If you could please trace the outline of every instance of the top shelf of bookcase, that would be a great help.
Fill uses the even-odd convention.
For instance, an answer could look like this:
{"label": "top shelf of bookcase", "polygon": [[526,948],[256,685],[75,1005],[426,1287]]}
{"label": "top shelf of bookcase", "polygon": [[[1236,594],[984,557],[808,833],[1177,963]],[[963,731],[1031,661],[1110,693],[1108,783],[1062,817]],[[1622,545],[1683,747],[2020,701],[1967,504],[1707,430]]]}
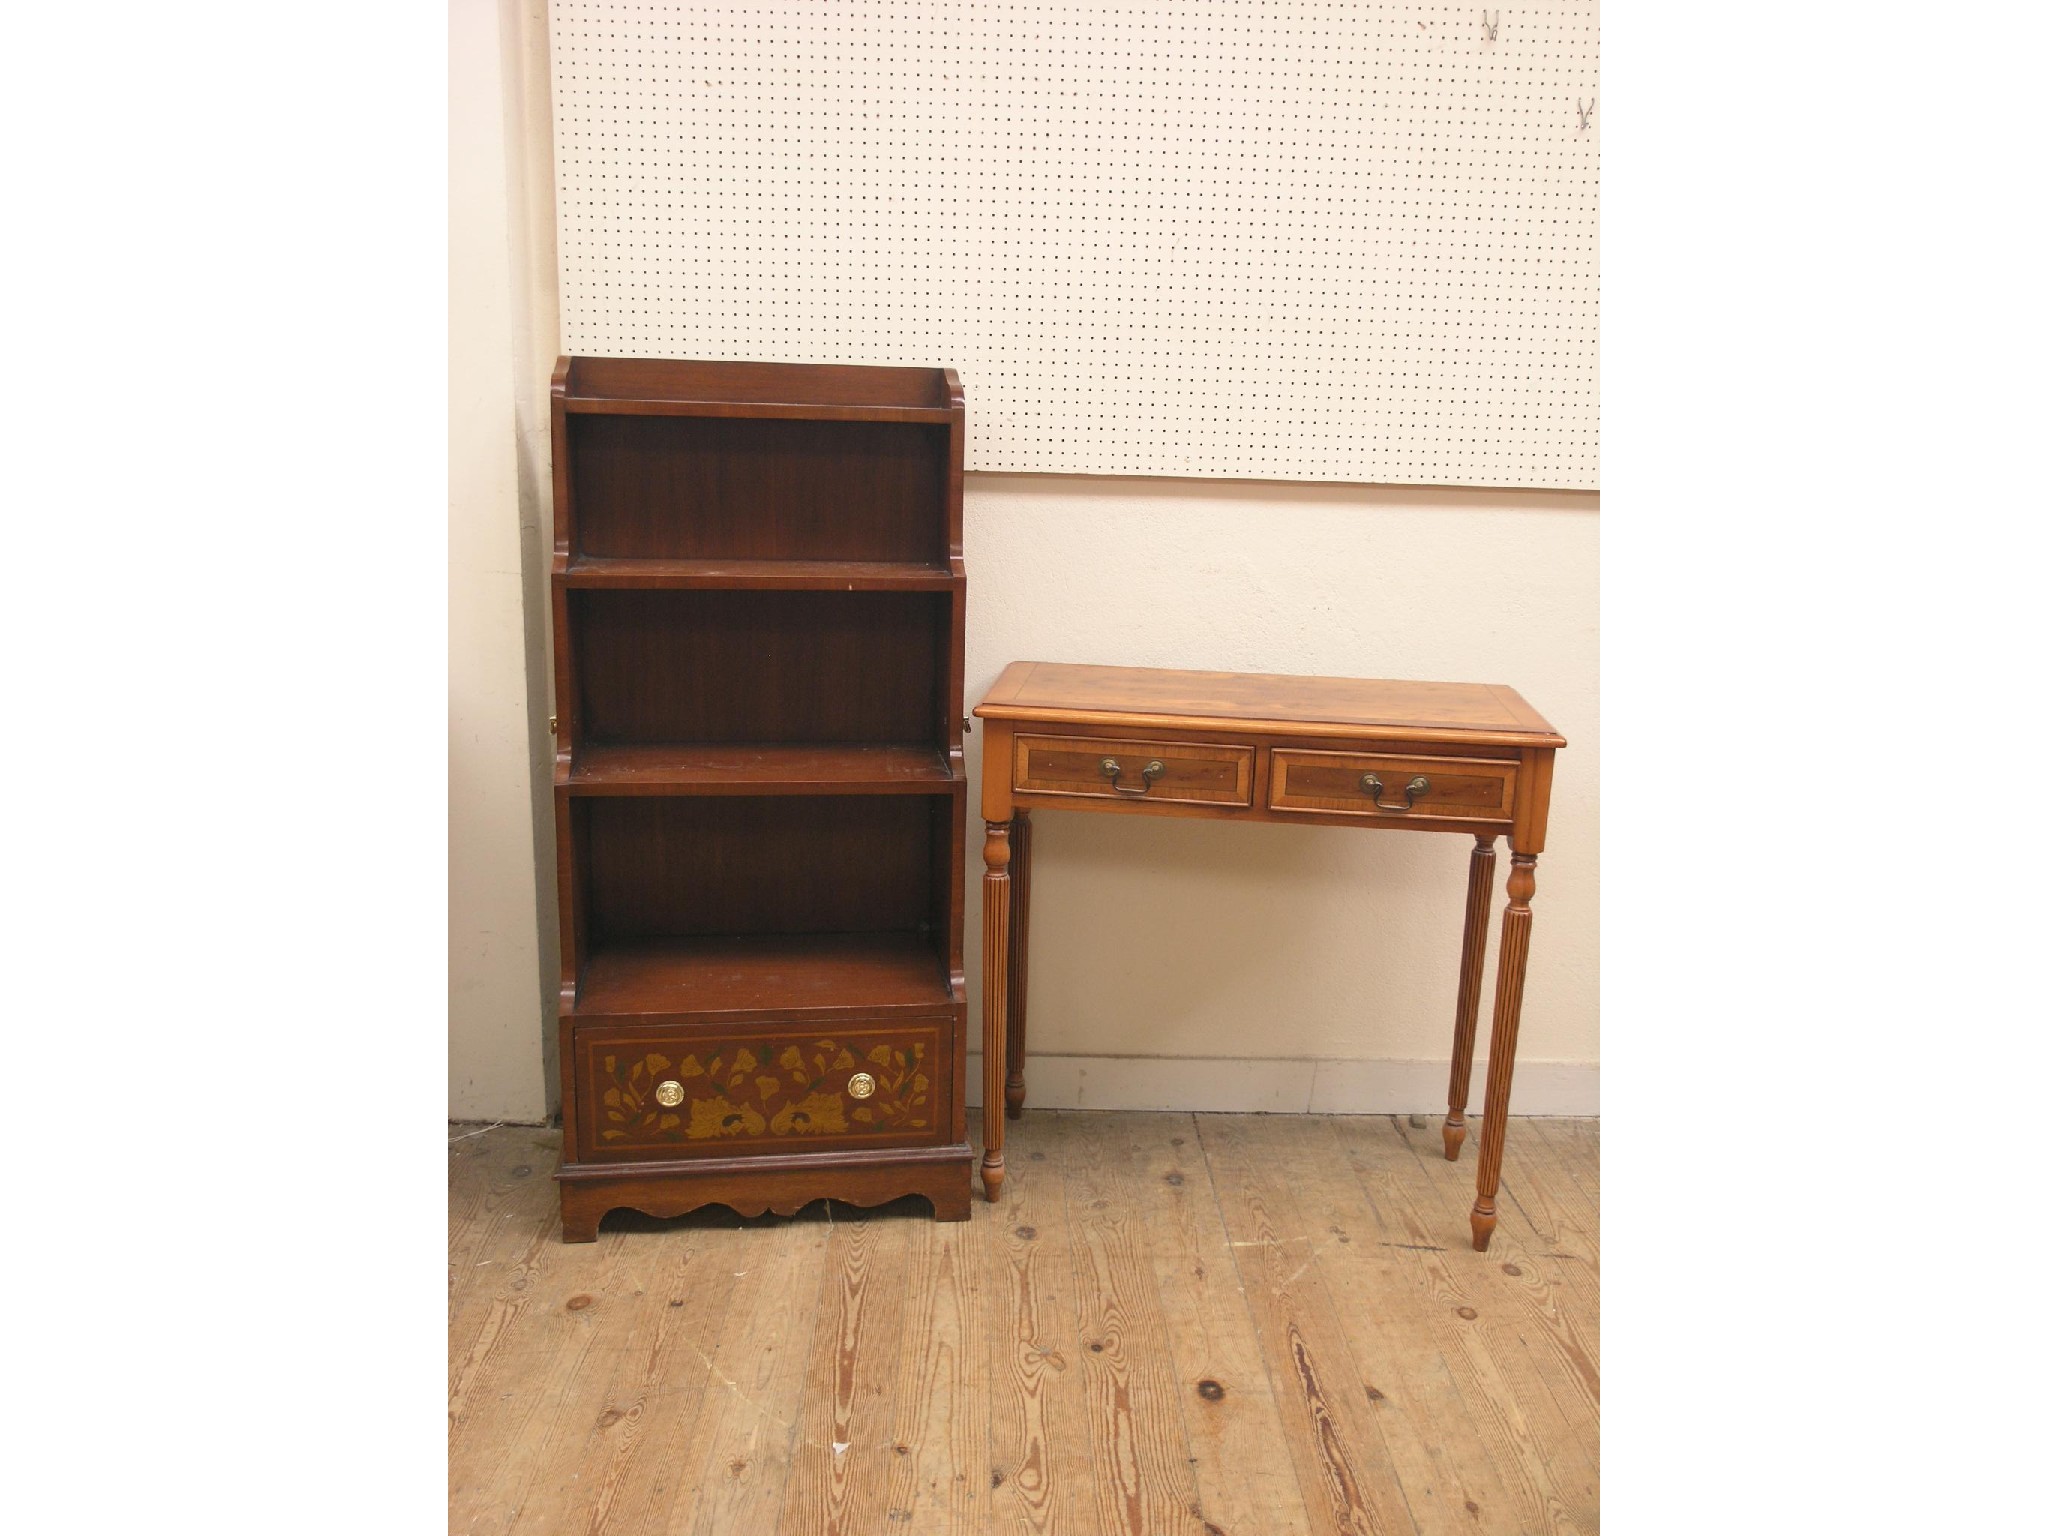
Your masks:
{"label": "top shelf of bookcase", "polygon": [[571,414],[667,415],[948,424],[965,411],[960,386],[950,370],[939,369],[616,358],[572,357],[561,360],[554,377],[554,392]]}

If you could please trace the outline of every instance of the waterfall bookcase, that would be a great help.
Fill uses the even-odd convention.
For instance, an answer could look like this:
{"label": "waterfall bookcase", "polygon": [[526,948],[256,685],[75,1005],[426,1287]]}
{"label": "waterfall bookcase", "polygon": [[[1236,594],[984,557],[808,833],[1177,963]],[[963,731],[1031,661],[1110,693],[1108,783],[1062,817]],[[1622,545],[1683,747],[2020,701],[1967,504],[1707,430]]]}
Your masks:
{"label": "waterfall bookcase", "polygon": [[626,1207],[664,1218],[715,1202],[744,1214],[789,1213],[822,1196],[864,1206],[922,1194],[944,1221],[968,1217],[972,1163],[965,1113],[962,467],[966,408],[951,370],[573,357],[557,364],[552,397],[555,521],[552,591],[557,718],[554,784],[561,935],[560,1050],[564,1152],[559,1178],[563,1241],[593,1241],[605,1212]]}

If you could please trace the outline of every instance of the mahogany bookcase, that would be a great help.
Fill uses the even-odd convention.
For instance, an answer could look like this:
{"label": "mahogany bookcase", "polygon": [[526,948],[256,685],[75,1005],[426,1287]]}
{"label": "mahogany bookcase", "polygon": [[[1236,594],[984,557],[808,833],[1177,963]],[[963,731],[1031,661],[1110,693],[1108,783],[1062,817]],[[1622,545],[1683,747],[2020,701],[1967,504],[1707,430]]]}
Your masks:
{"label": "mahogany bookcase", "polygon": [[561,936],[560,1049],[564,1149],[559,1181],[564,1241],[593,1241],[604,1213],[620,1206],[668,1217],[708,1203],[788,1213],[821,1196],[863,1205],[923,1194],[940,1219],[966,1219],[971,1204],[965,1085],[962,461],[965,399],[951,370],[573,357],[557,364],[552,399],[555,517],[552,593],[557,716],[554,785]]}

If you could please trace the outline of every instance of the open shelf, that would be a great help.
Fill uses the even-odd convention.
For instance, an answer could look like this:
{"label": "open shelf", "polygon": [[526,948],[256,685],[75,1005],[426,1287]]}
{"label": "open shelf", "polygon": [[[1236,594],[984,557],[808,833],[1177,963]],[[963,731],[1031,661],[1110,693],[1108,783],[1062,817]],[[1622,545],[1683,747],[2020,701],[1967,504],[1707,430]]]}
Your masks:
{"label": "open shelf", "polygon": [[953,775],[947,758],[930,745],[696,744],[644,745],[587,744],[578,748],[565,783],[572,794],[673,794],[936,793],[965,782]]}
{"label": "open shelf", "polygon": [[772,420],[600,414],[568,417],[567,552],[576,560],[619,558],[720,562],[787,559],[944,565],[955,540],[949,502],[951,439],[944,426],[879,420]]}
{"label": "open shelf", "polygon": [[867,933],[724,936],[644,939],[600,947],[585,962],[575,1010],[580,1015],[773,1012],[831,1007],[866,1009],[943,1008],[954,1002],[933,937],[916,931]]}
{"label": "open shelf", "polygon": [[955,595],[948,592],[870,592],[571,589],[562,610],[575,663],[575,728],[579,742],[623,745],[798,743],[840,745],[930,742],[935,753],[947,737],[948,713],[941,704]]}
{"label": "open shelf", "polygon": [[571,588],[661,590],[692,589],[863,591],[947,590],[956,580],[948,566],[913,562],[883,561],[755,559],[667,559],[582,556],[571,560],[562,574]]}
{"label": "open shelf", "polygon": [[949,932],[956,847],[963,824],[964,798],[959,794],[762,793],[753,786],[720,797],[662,792],[569,795],[573,903],[582,925],[580,980],[589,982],[592,957],[609,952],[666,951],[681,940],[687,953],[699,942],[786,936],[800,950],[821,936],[846,936],[841,942],[859,947],[862,935]]}

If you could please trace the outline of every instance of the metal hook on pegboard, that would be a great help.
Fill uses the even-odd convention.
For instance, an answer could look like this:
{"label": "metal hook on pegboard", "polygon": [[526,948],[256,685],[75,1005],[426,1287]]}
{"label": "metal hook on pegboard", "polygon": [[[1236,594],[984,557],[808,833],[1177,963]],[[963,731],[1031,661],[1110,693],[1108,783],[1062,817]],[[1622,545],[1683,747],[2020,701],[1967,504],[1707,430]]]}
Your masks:
{"label": "metal hook on pegboard", "polygon": [[1589,128],[1592,114],[1598,98],[1593,101],[1580,102],[1577,107],[1579,131],[1584,132]]}
{"label": "metal hook on pegboard", "polygon": [[1496,40],[1499,22],[1499,14],[1497,10],[1490,19],[1483,10],[1480,17],[1480,23],[1485,41],[1492,42]]}

